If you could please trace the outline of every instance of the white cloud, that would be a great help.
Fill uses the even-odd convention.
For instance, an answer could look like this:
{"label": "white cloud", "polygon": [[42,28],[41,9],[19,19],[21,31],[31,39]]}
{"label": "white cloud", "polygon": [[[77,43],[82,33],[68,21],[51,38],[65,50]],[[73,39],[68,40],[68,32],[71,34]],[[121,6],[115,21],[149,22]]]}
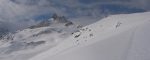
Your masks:
{"label": "white cloud", "polygon": [[[19,26],[19,28],[22,27],[29,26],[27,25],[38,23],[36,22],[31,19],[29,18],[31,18],[36,15],[44,14],[49,13],[56,13],[60,15],[70,16],[73,15],[71,16],[86,17],[90,17],[87,15],[91,15],[89,16],[93,17],[101,15],[100,12],[100,11],[97,7],[101,4],[122,4],[132,6],[136,6],[140,8],[148,9],[150,8],[149,5],[150,0],[97,0],[98,2],[91,3],[89,4],[85,4],[78,1],[80,0],[0,0],[0,20],[7,22],[9,22],[13,24],[17,27]],[[28,18],[29,20],[30,21],[26,21]],[[90,0],[93,1],[95,0]],[[32,23],[29,23],[30,22]]]}
{"label": "white cloud", "polygon": [[[126,4],[127,5],[139,6],[137,7],[141,6],[140,8],[146,7],[145,8],[149,7],[148,1],[149,3],[150,1],[148,0],[98,0],[98,2],[95,2],[91,4],[84,4],[80,2],[78,1],[80,0],[0,0],[0,17],[4,19],[8,19],[9,20],[14,18],[15,20],[15,18],[19,19],[24,18],[29,18],[35,15],[41,14],[49,12],[50,13],[57,13],[61,15],[65,15],[67,16],[72,15],[68,12],[69,8],[70,10],[71,8],[73,13],[74,11],[75,15],[80,15],[78,16],[82,15],[91,14],[96,15],[97,13],[94,13],[97,11],[98,12],[98,10],[94,10],[97,8],[94,6],[98,5],[97,6],[100,4],[109,3]],[[85,8],[86,9],[81,9],[81,8]],[[92,11],[93,9],[94,11],[94,12]]]}

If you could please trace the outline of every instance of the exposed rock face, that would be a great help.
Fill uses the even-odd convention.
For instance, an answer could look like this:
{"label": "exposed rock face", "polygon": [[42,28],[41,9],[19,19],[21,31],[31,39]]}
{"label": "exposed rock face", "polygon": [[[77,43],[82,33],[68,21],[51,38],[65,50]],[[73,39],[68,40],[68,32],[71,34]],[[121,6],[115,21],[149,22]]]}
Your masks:
{"label": "exposed rock face", "polygon": [[50,21],[46,21],[48,20],[44,21],[43,21],[36,25],[34,25],[28,28],[32,29],[41,27],[45,27],[50,25]]}
{"label": "exposed rock face", "polygon": [[65,26],[69,26],[74,24],[73,23],[69,21],[69,22],[66,23]]}
{"label": "exposed rock face", "polygon": [[65,16],[58,16],[57,14],[53,14],[52,19],[53,17],[53,22],[58,23],[66,23],[70,22],[70,20],[69,22]]}
{"label": "exposed rock face", "polygon": [[58,24],[60,23],[65,24],[63,25],[67,27],[74,24],[70,21],[68,21],[66,17],[62,16],[58,16],[57,14],[53,14],[51,19],[49,20],[45,20],[38,24],[30,27],[28,27],[32,29],[36,28],[50,26],[52,24]]}

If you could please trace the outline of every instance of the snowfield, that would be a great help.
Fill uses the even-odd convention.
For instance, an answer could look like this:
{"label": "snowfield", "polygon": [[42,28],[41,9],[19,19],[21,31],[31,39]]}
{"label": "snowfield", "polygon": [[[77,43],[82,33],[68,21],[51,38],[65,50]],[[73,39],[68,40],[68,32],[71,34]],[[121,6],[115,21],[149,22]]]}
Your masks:
{"label": "snowfield", "polygon": [[11,33],[9,34],[5,37],[0,40],[0,60],[26,60],[36,55],[53,47],[54,47],[62,41],[70,36],[72,32],[76,30],[77,29],[74,25],[66,27],[67,26],[65,26],[61,23],[53,25],[52,26],[42,27],[41,27],[33,29],[27,28],[29,29],[25,29],[21,31],[18,31],[14,34]]}
{"label": "snowfield", "polygon": [[150,27],[149,29],[150,23],[150,12],[146,12],[144,13],[127,14],[113,15],[108,17],[101,20],[97,22],[81,28],[77,30],[75,26],[65,27],[61,25],[57,26],[57,28],[53,26],[54,27],[48,26],[50,27],[44,27],[33,29],[27,29],[20,31],[16,31],[18,32],[14,34],[10,34],[9,39],[8,37],[3,39],[4,40],[0,40],[0,60],[150,60],[150,50],[149,46],[150,40]]}
{"label": "snowfield", "polygon": [[103,19],[95,23],[88,26],[84,27],[75,33],[74,33],[72,37],[70,37],[55,47],[44,52],[30,59],[31,60],[150,60],[150,50],[149,46],[150,40],[150,27],[149,29],[150,23],[150,12],[147,12],[143,13],[129,14],[113,15],[111,16]]}

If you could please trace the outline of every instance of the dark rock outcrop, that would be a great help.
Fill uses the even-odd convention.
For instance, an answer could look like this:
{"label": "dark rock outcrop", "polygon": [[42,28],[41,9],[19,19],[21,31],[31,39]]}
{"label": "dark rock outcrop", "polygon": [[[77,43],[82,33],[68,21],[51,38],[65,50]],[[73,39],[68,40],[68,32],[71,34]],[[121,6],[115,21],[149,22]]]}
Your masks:
{"label": "dark rock outcrop", "polygon": [[57,14],[53,14],[52,16],[52,20],[45,20],[36,25],[31,26],[28,28],[32,29],[42,27],[50,26],[52,24],[57,24],[61,23],[65,25],[63,26],[69,27],[67,26],[73,25],[73,22],[66,20],[68,19],[64,16],[58,16]]}
{"label": "dark rock outcrop", "polygon": [[32,29],[41,27],[45,27],[50,25],[50,21],[46,21],[48,20],[44,21],[43,21],[36,25],[31,26],[28,28]]}

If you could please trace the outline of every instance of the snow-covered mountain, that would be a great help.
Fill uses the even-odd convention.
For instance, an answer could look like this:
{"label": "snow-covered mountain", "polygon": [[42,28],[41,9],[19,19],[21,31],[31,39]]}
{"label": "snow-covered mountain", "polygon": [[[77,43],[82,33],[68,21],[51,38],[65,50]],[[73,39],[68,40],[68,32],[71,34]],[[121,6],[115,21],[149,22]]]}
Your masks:
{"label": "snow-covered mountain", "polygon": [[[39,53],[40,52],[44,51],[51,48],[55,46],[59,43],[64,40],[72,34],[72,32],[77,31],[78,28],[79,30],[79,27],[66,19],[65,18],[65,17],[58,16],[56,15],[55,19],[53,16],[51,19],[44,21],[42,21],[38,24],[32,26],[26,29],[22,30],[15,31],[17,32],[15,33],[10,33],[0,39],[0,60],[9,60],[11,58],[13,60],[27,60],[28,58],[33,56]],[[20,57],[25,57],[23,58]],[[19,57],[21,58],[18,58]]]}
{"label": "snow-covered mountain", "polygon": [[[146,12],[144,13],[126,14],[114,15],[110,16],[99,21],[95,23],[85,26],[85,27],[73,25],[70,23],[66,27],[66,22],[68,23],[67,21],[63,21],[63,23],[59,21],[60,17],[57,19],[53,17],[53,18],[45,22],[34,25],[34,28],[29,28],[19,31],[18,31],[14,34],[9,34],[1,40],[0,41],[0,60],[149,60],[150,52],[149,46],[149,42],[150,28],[148,28],[150,24],[150,12]],[[49,21],[50,21],[52,22],[50,24]],[[48,25],[47,24],[46,22],[48,22]]]}
{"label": "snow-covered mountain", "polygon": [[44,52],[30,59],[31,60],[149,60],[150,53],[149,44],[150,40],[149,39],[150,32],[149,24],[150,26],[150,21],[149,16],[150,18],[150,12],[146,12],[144,13],[128,14],[116,15],[110,16],[99,21],[93,24],[87,26],[74,33],[73,34],[72,36],[66,39],[55,47]]}
{"label": "snow-covered mountain", "polygon": [[54,27],[58,26],[56,27],[60,26],[64,26],[68,27],[72,25],[74,25],[74,23],[68,20],[67,19],[66,17],[62,16],[58,16],[57,14],[53,14],[52,18],[49,18],[51,19],[41,21],[40,23],[29,27],[30,28],[32,29],[42,27],[53,26]]}

